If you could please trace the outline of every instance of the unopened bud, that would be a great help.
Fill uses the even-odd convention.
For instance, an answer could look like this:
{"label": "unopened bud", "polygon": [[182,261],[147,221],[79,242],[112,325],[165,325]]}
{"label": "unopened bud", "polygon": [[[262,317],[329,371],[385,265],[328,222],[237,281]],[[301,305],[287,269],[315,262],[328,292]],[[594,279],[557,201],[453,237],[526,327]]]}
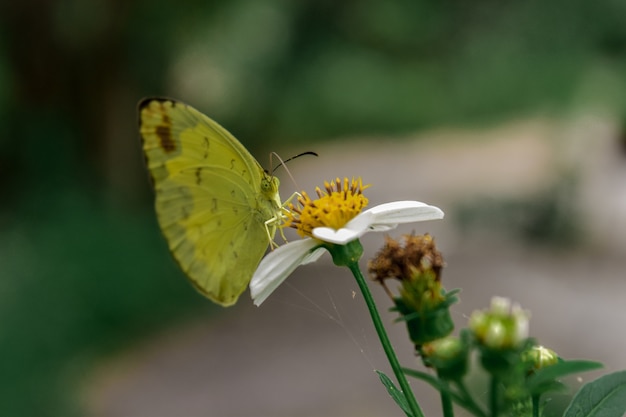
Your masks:
{"label": "unopened bud", "polygon": [[530,364],[533,369],[537,370],[556,364],[559,360],[558,355],[553,350],[537,345],[523,352],[522,356],[524,361]]}
{"label": "unopened bud", "polygon": [[529,314],[516,303],[511,308],[511,303],[509,299],[498,297],[493,297],[490,310],[476,311],[471,315],[469,322],[469,326],[477,340],[485,346],[491,349],[514,349],[518,347],[528,338],[529,328]]}
{"label": "unopened bud", "polygon": [[428,343],[422,346],[421,352],[425,365],[436,369],[439,377],[445,379],[453,380],[462,378],[465,374],[467,370],[468,347],[467,338],[461,339],[452,336],[448,336]]}

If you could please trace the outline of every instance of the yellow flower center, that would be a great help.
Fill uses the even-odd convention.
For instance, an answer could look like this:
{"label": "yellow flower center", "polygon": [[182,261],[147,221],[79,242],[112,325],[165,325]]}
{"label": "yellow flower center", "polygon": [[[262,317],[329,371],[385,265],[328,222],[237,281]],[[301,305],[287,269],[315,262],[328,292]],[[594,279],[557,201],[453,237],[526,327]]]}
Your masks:
{"label": "yellow flower center", "polygon": [[367,206],[368,200],[361,192],[370,185],[363,185],[361,178],[349,180],[345,177],[343,182],[338,178],[333,181],[325,183],[325,191],[316,186],[317,199],[313,200],[304,191],[297,199],[298,205],[289,204],[289,210],[286,214],[287,218],[284,226],[295,228],[301,237],[312,236],[313,229],[317,227],[329,227],[338,230],[355,217]]}

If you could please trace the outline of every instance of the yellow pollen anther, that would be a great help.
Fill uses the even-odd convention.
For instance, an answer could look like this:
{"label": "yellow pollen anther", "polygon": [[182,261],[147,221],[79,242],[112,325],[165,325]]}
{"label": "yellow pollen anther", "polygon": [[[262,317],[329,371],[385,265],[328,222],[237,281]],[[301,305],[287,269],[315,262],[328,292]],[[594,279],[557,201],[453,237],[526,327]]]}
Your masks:
{"label": "yellow pollen anther", "polygon": [[305,191],[298,198],[298,205],[290,204],[286,222],[284,226],[295,228],[301,237],[312,236],[313,229],[317,227],[329,227],[338,230],[355,217],[367,206],[368,200],[361,192],[370,185],[363,185],[361,178],[349,180],[345,177],[343,182],[338,178],[333,181],[324,183],[324,190],[317,187],[315,191],[319,199],[312,200]]}

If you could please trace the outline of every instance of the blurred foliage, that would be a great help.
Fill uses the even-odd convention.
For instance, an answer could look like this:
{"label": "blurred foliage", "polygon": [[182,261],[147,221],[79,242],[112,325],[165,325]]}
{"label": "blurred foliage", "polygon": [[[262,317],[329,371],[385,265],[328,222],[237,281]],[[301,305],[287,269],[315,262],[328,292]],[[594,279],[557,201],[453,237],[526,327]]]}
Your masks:
{"label": "blurred foliage", "polygon": [[72,402],[94,361],[103,354],[115,351],[144,335],[179,318],[182,311],[209,305],[188,286],[173,262],[162,255],[168,251],[153,218],[138,212],[121,214],[105,210],[101,201],[78,190],[57,189],[38,195],[30,207],[45,205],[45,210],[24,210],[17,221],[4,228],[0,237],[0,261],[2,278],[0,286],[0,402],[3,416],[67,416],[72,410],[79,415]]}
{"label": "blurred foliage", "polygon": [[557,112],[571,105],[590,72],[601,73],[610,104],[626,115],[626,3],[620,0],[494,1],[427,1],[233,0],[162,2],[143,0],[28,0],[0,2],[0,257],[0,372],[3,376],[0,391],[3,415],[66,415],[72,409],[70,395],[76,375],[91,365],[89,358],[136,336],[136,329],[151,329],[203,300],[170,275],[180,275],[172,261],[162,256],[167,248],[157,232],[136,132],[136,103],[144,95],[168,95],[188,102],[220,121],[250,148],[274,148],[282,141],[304,141],[363,134],[396,134],[442,124],[474,124],[501,119],[522,112]]}

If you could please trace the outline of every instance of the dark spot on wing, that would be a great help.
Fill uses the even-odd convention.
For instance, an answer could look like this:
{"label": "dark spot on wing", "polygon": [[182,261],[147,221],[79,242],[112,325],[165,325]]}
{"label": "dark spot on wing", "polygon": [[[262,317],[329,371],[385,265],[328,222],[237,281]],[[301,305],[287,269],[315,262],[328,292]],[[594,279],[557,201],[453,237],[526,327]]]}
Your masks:
{"label": "dark spot on wing", "polygon": [[156,127],[155,132],[159,139],[161,148],[167,153],[175,152],[176,148],[176,144],[173,139],[171,133],[171,120],[167,115],[163,115],[163,119],[162,124]]}
{"label": "dark spot on wing", "polygon": [[196,184],[199,185],[201,184],[202,180],[202,167],[200,167],[196,169]]}
{"label": "dark spot on wing", "polygon": [[209,150],[209,140],[206,136],[202,139],[204,139],[204,143],[205,149],[204,153],[203,158],[206,159],[208,158]]}

